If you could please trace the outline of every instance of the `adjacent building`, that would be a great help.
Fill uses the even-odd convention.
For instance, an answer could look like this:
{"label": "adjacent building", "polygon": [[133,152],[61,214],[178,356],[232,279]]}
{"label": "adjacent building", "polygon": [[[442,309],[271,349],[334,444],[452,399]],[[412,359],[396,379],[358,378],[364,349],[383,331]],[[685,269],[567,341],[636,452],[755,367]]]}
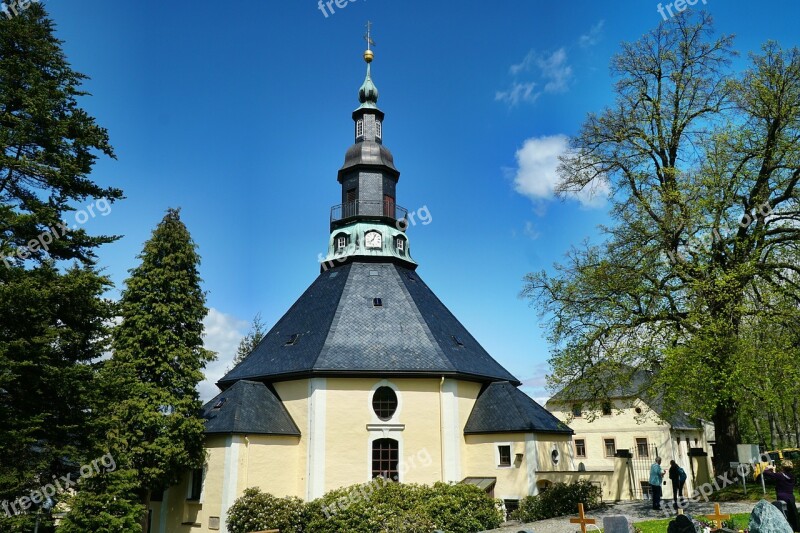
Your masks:
{"label": "adjacent building", "polygon": [[[696,486],[706,482],[711,468],[711,444],[708,437],[713,437],[713,426],[708,422],[693,418],[684,412],[671,413],[666,410],[662,396],[652,393],[653,374],[644,370],[625,368],[619,370],[630,377],[625,386],[602,392],[602,397],[608,398],[597,409],[587,410],[599,391],[594,389],[603,378],[580,380],[570,384],[553,396],[545,405],[548,410],[574,430],[573,445],[575,460],[580,471],[612,471],[620,467],[619,458],[626,458],[629,464],[631,479],[632,498],[650,498],[649,469],[655,458],[660,455],[664,470],[669,468],[670,460],[675,460],[687,473],[686,494],[690,495]],[[664,496],[672,496],[672,487],[669,483]]]}

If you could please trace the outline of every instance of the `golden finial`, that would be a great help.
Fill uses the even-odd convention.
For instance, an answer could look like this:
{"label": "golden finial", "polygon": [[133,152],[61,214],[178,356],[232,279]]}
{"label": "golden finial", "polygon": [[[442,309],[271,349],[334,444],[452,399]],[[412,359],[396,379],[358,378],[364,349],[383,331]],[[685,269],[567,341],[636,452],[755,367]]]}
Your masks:
{"label": "golden finial", "polygon": [[371,63],[373,59],[374,55],[370,47],[375,45],[375,44],[371,37],[371,21],[368,21],[366,25],[367,30],[364,38],[367,43],[367,50],[365,51],[363,56],[366,63]]}

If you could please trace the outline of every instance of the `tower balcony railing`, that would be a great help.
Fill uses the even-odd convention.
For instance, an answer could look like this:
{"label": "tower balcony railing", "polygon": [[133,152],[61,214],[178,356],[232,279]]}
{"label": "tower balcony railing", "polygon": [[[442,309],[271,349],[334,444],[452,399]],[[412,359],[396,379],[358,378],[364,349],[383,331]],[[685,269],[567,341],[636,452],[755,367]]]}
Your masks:
{"label": "tower balcony railing", "polygon": [[393,201],[379,201],[358,200],[337,205],[331,207],[330,222],[332,227],[340,225],[356,217],[364,217],[377,220],[388,219],[392,222],[399,221],[407,219],[408,210],[398,205]]}

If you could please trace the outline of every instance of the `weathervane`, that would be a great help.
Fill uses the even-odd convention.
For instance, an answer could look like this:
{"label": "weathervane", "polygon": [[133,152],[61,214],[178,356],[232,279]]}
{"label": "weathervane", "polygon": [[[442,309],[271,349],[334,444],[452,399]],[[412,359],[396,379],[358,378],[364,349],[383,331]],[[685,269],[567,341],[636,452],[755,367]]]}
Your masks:
{"label": "weathervane", "polygon": [[367,30],[364,38],[367,43],[367,49],[364,53],[364,60],[369,64],[372,60],[374,56],[370,46],[375,46],[375,44],[371,37],[371,21],[368,21],[366,25]]}
{"label": "weathervane", "polygon": [[370,46],[374,46],[375,44],[371,37],[371,25],[372,25],[371,21],[368,21],[366,25],[367,30],[365,35],[364,38],[367,43],[367,50],[370,50]]}

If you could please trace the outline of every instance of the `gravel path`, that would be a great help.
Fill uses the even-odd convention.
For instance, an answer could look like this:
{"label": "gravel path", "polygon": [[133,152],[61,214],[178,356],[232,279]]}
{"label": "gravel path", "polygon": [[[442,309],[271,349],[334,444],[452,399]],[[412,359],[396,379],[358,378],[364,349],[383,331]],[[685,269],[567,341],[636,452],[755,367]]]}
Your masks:
{"label": "gravel path", "polygon": [[[624,515],[634,522],[662,519],[666,518],[663,513],[652,510],[648,502],[635,501],[637,502],[624,502],[608,505],[602,509],[586,513],[587,517],[597,519],[598,526],[602,528],[602,517],[613,515]],[[511,522],[498,529],[491,530],[491,533],[516,533],[520,532],[551,533],[572,533],[579,530],[579,525],[568,522],[570,518],[577,517],[577,513],[573,516],[561,517],[524,524]],[[756,502],[725,502],[720,504],[722,513],[729,514],[750,513]],[[714,513],[714,504],[710,502],[702,502],[700,503],[690,503],[685,512],[691,515],[702,515]],[[588,531],[595,530],[590,525]]]}

